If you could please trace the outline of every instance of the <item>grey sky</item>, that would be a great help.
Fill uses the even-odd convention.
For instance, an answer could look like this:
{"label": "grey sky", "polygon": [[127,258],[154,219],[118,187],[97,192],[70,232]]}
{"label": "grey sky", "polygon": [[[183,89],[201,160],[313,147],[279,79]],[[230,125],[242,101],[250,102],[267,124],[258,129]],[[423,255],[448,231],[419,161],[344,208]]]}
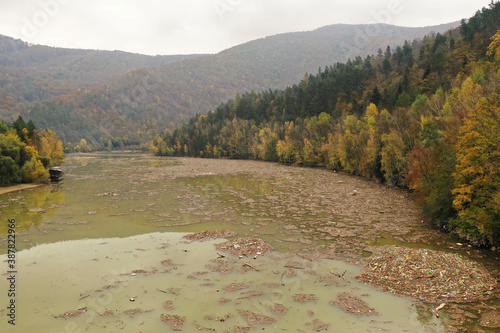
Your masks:
{"label": "grey sky", "polygon": [[151,55],[162,54],[216,53],[235,45],[259,38],[280,33],[311,30],[327,25],[338,23],[352,24],[369,23],[386,23],[403,26],[417,27],[447,23],[470,17],[478,10],[490,4],[491,0],[352,0],[149,0],[0,0],[0,34],[18,38],[33,43],[54,46],[93,49],[120,50]]}

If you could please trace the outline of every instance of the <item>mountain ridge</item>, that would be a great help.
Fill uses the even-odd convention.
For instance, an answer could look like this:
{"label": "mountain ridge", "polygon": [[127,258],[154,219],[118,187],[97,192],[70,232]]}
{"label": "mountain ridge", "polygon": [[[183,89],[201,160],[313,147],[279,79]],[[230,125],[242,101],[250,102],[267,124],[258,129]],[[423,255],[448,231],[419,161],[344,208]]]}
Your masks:
{"label": "mountain ridge", "polygon": [[[216,54],[204,55],[181,60],[160,66],[139,68],[115,78],[111,78],[52,98],[52,102],[31,103],[21,108],[2,109],[2,99],[0,94],[0,112],[4,117],[13,109],[18,113],[42,126],[56,130],[66,142],[76,142],[82,138],[95,145],[101,144],[108,137],[117,138],[144,137],[156,131],[181,124],[197,113],[205,113],[239,93],[283,88],[299,81],[307,73],[315,73],[320,68],[353,58],[376,53],[379,48],[392,47],[437,32],[443,33],[458,22],[445,25],[420,28],[408,28],[389,25],[330,25],[311,31],[280,34],[251,41],[222,51]],[[377,27],[378,35],[372,36],[367,44],[352,45],[352,38],[368,27]],[[57,117],[66,119],[69,123],[78,124],[78,128],[63,126]],[[342,44],[349,46],[347,53],[341,49]],[[2,78],[0,78],[0,92],[2,88]],[[81,123],[87,124],[82,128]]]}
{"label": "mountain ridge", "polygon": [[[159,66],[187,58],[192,58],[200,55],[149,56],[119,51],[109,51],[78,49],[69,49],[40,45],[33,45],[23,41],[6,36],[0,34],[0,114],[6,114],[2,112],[1,101],[10,96],[16,104],[21,103],[28,105],[34,102],[40,102],[44,100],[49,100],[82,88],[117,77],[139,68]],[[15,90],[21,88],[21,91]]]}

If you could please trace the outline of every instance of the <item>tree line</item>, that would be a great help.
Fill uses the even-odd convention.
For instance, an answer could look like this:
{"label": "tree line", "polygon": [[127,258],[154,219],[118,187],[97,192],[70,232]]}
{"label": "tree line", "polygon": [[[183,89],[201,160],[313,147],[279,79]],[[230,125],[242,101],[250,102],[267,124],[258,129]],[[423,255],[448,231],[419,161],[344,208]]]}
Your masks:
{"label": "tree line", "polygon": [[63,150],[63,145],[57,134],[49,129],[39,132],[35,125],[31,120],[27,124],[21,116],[12,123],[0,122],[0,185],[6,185],[14,183],[27,182],[41,182],[49,179],[48,169],[53,166],[62,164],[64,155]]}
{"label": "tree line", "polygon": [[500,2],[478,11],[469,21],[463,21],[460,27],[447,33],[428,36],[419,41],[407,42],[401,47],[380,49],[378,54],[364,58],[360,57],[320,69],[316,75],[306,74],[301,82],[282,90],[272,90],[239,94],[206,115],[197,115],[182,127],[156,135],[150,147],[157,155],[214,157],[257,159],[309,166],[321,166],[375,179],[413,191],[424,212],[441,226],[478,245],[500,245],[500,89]]}

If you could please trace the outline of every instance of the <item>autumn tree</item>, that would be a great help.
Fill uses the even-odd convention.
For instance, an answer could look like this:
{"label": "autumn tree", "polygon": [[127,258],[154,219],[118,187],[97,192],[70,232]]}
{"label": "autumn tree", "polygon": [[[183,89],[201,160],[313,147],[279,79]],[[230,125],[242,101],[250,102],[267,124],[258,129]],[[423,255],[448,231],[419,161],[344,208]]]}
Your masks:
{"label": "autumn tree", "polygon": [[458,216],[453,225],[476,241],[485,244],[492,244],[499,240],[500,234],[500,134],[500,97],[497,93],[479,102],[477,108],[469,114],[460,130],[457,152],[458,162],[453,178],[455,179],[456,187],[453,191],[454,198],[453,205],[458,212]]}
{"label": "autumn tree", "polygon": [[500,62],[500,30],[498,30],[498,31],[491,39],[491,44],[489,45],[487,55],[493,58],[498,62]]}

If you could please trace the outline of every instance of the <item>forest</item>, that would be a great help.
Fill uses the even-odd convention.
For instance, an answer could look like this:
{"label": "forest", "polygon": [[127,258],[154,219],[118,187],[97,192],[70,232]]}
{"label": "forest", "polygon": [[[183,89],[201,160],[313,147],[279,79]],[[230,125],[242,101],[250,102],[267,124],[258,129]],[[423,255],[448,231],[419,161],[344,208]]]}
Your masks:
{"label": "forest", "polygon": [[[218,54],[150,57],[119,52],[65,49],[28,44],[9,38],[0,36],[0,117],[12,122],[20,114],[27,120],[32,120],[41,128],[50,128],[57,132],[69,151],[77,150],[82,138],[94,149],[116,149],[147,144],[157,132],[181,125],[198,112],[204,113],[231,98],[238,92],[249,90],[281,89],[299,81],[307,71],[314,72],[320,66],[346,60],[348,56],[375,54],[379,45],[396,45],[433,31],[446,31],[451,27],[458,27],[459,21],[443,25],[420,28],[410,28],[387,25],[337,25],[327,26],[313,31],[285,33],[256,40],[224,50]],[[366,39],[366,33],[375,29],[378,35]],[[355,45],[349,42],[357,38]]]}
{"label": "forest", "polygon": [[457,29],[430,35],[394,48],[389,46],[379,49],[376,55],[356,58],[319,69],[317,75],[306,74],[300,83],[280,89],[238,94],[206,115],[197,114],[181,127],[156,135],[150,146],[156,155],[187,156],[265,160],[314,167],[319,166],[373,179],[391,185],[409,189],[415,196],[425,214],[439,226],[477,245],[500,246],[500,3],[496,2],[478,12],[468,20],[463,20]]}
{"label": "forest", "polygon": [[48,129],[45,130],[40,133],[31,119],[27,124],[20,115],[11,125],[5,122],[0,122],[0,185],[9,185],[15,183],[27,182],[26,183],[47,181],[49,177],[48,169],[52,166],[62,165],[64,156],[63,149],[63,144],[56,133]]}
{"label": "forest", "polygon": [[174,62],[195,57],[194,55],[149,56],[116,51],[108,51],[69,49],[30,44],[20,40],[0,35],[0,116],[8,117],[21,112],[31,107],[35,103],[52,99],[101,82],[107,81],[139,68],[160,66]]}

